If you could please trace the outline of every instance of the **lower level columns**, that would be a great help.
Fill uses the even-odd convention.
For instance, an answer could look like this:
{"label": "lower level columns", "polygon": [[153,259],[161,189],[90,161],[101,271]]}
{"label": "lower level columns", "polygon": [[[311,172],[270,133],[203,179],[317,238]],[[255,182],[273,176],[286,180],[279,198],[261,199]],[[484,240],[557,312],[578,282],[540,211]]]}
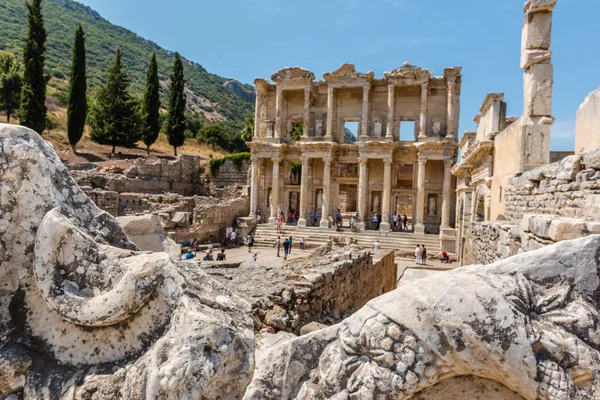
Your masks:
{"label": "lower level columns", "polygon": [[416,221],[416,223],[414,226],[414,233],[421,234],[425,233],[424,217],[425,197],[425,178],[427,158],[423,157],[419,157],[418,162],[417,189]]}
{"label": "lower level columns", "polygon": [[392,159],[384,159],[384,166],[383,189],[382,214],[382,222],[380,226],[380,232],[390,232],[390,213],[391,191],[391,173]]}
{"label": "lower level columns", "polygon": [[307,202],[308,182],[309,158],[303,158],[302,160],[301,183],[300,198],[299,217],[297,225],[300,227],[307,227],[306,212]]}
{"label": "lower level columns", "polygon": [[443,198],[441,218],[441,229],[450,228],[450,214],[451,192],[451,185],[452,173],[451,175],[452,160],[447,158],[444,162],[443,192]]}
{"label": "lower level columns", "polygon": [[359,174],[358,197],[357,201],[358,205],[358,225],[357,227],[359,231],[363,231],[365,227],[366,210],[367,196],[368,176],[367,171],[367,166],[368,158],[359,158]]}
{"label": "lower level columns", "polygon": [[331,160],[328,158],[323,159],[324,164],[323,181],[322,204],[320,226],[320,228],[329,229],[329,218],[331,186]]}
{"label": "lower level columns", "polygon": [[253,156],[251,163],[252,163],[251,178],[251,185],[250,208],[250,216],[255,216],[257,211],[258,203],[258,195],[259,165],[259,160]]}
{"label": "lower level columns", "polygon": [[279,175],[280,159],[276,158],[271,159],[273,163],[272,172],[272,182],[270,212],[269,224],[274,225],[277,223],[277,212],[279,208]]}

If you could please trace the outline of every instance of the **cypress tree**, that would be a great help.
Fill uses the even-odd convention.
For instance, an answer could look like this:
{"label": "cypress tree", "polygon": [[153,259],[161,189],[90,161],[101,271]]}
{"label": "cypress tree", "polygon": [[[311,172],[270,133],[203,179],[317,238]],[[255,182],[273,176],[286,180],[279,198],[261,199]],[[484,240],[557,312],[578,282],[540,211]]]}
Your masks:
{"label": "cypress tree", "polygon": [[169,111],[167,125],[167,130],[168,142],[174,149],[174,155],[177,156],[177,148],[183,145],[185,141],[185,117],[186,95],[184,91],[185,83],[184,77],[183,64],[179,53],[175,53],[175,57],[173,71],[171,78],[169,105]]}
{"label": "cypress tree", "polygon": [[114,156],[116,146],[132,147],[138,140],[139,119],[136,102],[129,93],[130,80],[123,68],[120,49],[117,50],[113,64],[109,67],[105,84],[100,87],[91,105],[90,114],[91,139],[102,144],[108,144],[112,146],[112,152]]}
{"label": "cypress tree", "polygon": [[47,109],[45,104],[46,96],[46,86],[47,80],[44,74],[46,32],[44,26],[44,21],[41,8],[42,0],[34,0],[25,3],[28,9],[28,33],[25,44],[23,61],[25,66],[24,71],[22,90],[20,114],[20,123],[42,134],[46,124],[46,117]]}
{"label": "cypress tree", "polygon": [[73,50],[73,54],[68,96],[67,125],[68,137],[74,153],[76,154],[76,146],[83,134],[87,113],[87,104],[86,93],[87,89],[86,78],[86,65],[85,42],[84,32],[81,23],[77,28]]}
{"label": "cypress tree", "polygon": [[0,110],[5,110],[7,118],[7,123],[10,123],[11,115],[19,108],[20,102],[22,85],[21,66],[20,59],[9,53],[0,53]]}
{"label": "cypress tree", "polygon": [[146,79],[146,85],[143,103],[143,116],[144,120],[143,124],[143,140],[147,147],[148,155],[150,154],[150,147],[157,139],[160,131],[159,114],[160,106],[158,69],[157,65],[156,54],[157,53],[153,52],[147,72]]}

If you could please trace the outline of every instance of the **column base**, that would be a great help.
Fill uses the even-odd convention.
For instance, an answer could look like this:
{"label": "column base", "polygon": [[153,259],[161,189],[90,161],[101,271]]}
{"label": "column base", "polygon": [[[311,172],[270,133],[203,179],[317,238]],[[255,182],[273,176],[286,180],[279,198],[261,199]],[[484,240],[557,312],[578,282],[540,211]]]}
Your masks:
{"label": "column base", "polygon": [[320,224],[320,229],[329,229],[330,227],[330,223],[328,219],[321,219]]}
{"label": "column base", "polygon": [[414,233],[417,234],[425,234],[425,225],[420,223],[414,225]]}
{"label": "column base", "polygon": [[297,221],[297,226],[300,227],[307,227],[307,220],[304,218],[299,218],[298,223]]}
{"label": "column base", "polygon": [[277,222],[277,218],[273,216],[272,216],[268,219],[268,223],[271,225],[276,225]]}
{"label": "column base", "polygon": [[365,222],[358,222],[356,226],[357,233],[358,232],[364,232],[365,230]]}
{"label": "column base", "polygon": [[389,222],[382,222],[379,228],[380,232],[385,233],[389,233],[390,231],[390,226]]}
{"label": "column base", "polygon": [[441,228],[439,238],[440,236],[440,247],[441,251],[445,251],[454,255],[457,251],[456,246],[456,233],[455,229],[451,228]]}

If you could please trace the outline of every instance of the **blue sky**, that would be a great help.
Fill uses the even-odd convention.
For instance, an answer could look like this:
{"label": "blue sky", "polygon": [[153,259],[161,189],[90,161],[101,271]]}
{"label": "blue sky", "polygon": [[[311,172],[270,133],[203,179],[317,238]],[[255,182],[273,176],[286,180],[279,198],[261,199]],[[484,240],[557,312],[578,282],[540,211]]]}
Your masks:
{"label": "blue sky", "polygon": [[[281,67],[298,65],[313,71],[319,79],[324,72],[336,70],[344,61],[354,63],[359,71],[373,70],[377,77],[407,61],[431,70],[440,76],[446,66],[463,66],[460,131],[475,130],[475,124],[472,120],[487,92],[504,92],[509,115],[521,115],[523,106],[522,72],[519,68],[520,41],[524,0],[295,0],[169,0],[81,0],[109,20],[201,64],[211,72],[250,84],[255,77],[268,77]],[[552,133],[552,150],[572,150],[574,146],[575,113],[587,94],[600,86],[600,25],[597,20],[600,10],[600,0],[559,0],[554,17],[553,46],[555,71],[554,114],[556,121]]]}

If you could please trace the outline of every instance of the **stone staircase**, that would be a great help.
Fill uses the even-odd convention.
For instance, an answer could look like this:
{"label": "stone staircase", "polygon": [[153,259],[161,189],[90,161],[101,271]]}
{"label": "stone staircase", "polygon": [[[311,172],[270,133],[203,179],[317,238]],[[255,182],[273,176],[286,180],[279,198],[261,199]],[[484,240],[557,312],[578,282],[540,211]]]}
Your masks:
{"label": "stone staircase", "polygon": [[283,226],[283,233],[276,233],[276,227],[268,224],[261,224],[256,227],[255,234],[255,247],[272,247],[277,237],[281,235],[282,239],[286,237],[292,236],[294,241],[294,245],[297,249],[300,237],[304,237],[306,243],[309,248],[313,248],[323,244],[330,240],[334,236],[338,241],[343,242],[351,238],[360,246],[371,250],[376,239],[380,241],[382,249],[393,250],[396,252],[412,254],[417,244],[424,244],[426,247],[430,256],[440,253],[440,240],[438,235],[423,235],[399,232],[391,232],[387,234],[382,234],[378,231],[369,231],[358,233],[352,233],[349,228],[343,228],[341,232],[336,232],[335,228],[328,229],[288,226]]}

